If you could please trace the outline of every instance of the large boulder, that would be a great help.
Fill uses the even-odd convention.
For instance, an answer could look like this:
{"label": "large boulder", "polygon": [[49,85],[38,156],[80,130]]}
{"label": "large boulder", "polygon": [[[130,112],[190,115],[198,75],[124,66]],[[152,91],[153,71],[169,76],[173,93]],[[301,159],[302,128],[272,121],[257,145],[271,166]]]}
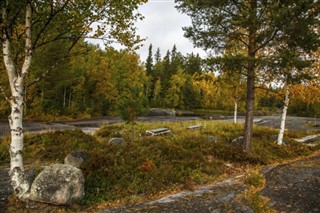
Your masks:
{"label": "large boulder", "polygon": [[30,200],[52,204],[57,205],[69,205],[77,201],[81,200],[84,196],[84,177],[82,171],[75,167],[70,165],[60,164],[55,164],[45,168],[35,179],[31,186],[30,195]]}

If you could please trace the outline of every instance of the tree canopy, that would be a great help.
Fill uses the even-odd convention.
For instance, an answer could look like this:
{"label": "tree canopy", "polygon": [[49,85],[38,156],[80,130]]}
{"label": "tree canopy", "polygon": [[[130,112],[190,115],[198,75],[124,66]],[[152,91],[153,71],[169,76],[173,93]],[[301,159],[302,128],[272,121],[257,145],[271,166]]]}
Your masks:
{"label": "tree canopy", "polygon": [[[192,20],[192,26],[184,28],[186,37],[191,39],[196,46],[204,48],[212,53],[212,58],[211,63],[219,63],[234,67],[239,66],[244,67],[247,80],[246,117],[244,138],[245,138],[244,150],[249,152],[251,149],[251,144],[253,124],[255,82],[258,72],[280,66],[279,62],[286,60],[294,61],[300,59],[300,54],[309,53],[319,47],[320,42],[320,38],[318,29],[319,25],[319,2],[315,0],[274,1],[262,0],[236,0],[232,1],[226,0],[192,0],[188,1],[176,0],[178,4],[177,8],[182,12],[190,16]],[[221,57],[216,57],[236,45],[245,51],[243,54],[233,54],[229,52]],[[288,52],[294,52],[299,57],[294,57],[288,58]],[[274,75],[278,74],[275,69]]]}

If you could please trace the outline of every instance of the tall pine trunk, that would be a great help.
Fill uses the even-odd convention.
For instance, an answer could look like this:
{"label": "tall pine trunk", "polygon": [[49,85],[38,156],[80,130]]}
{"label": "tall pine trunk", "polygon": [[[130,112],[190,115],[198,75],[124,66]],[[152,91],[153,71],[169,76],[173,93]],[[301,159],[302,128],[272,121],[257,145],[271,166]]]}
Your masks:
{"label": "tall pine trunk", "polygon": [[278,136],[277,143],[278,145],[282,145],[283,143],[283,137],[285,129],[285,126],[287,111],[289,103],[289,87],[290,86],[286,85],[285,92],[285,97],[283,109],[282,108],[281,121],[280,128]]}
{"label": "tall pine trunk", "polygon": [[10,102],[11,112],[8,118],[11,132],[10,155],[10,169],[9,173],[11,180],[11,184],[15,193],[20,199],[24,200],[28,198],[28,193],[30,186],[30,182],[29,184],[25,177],[23,158],[24,136],[23,129],[23,120],[24,98],[25,90],[24,81],[30,67],[32,54],[31,39],[31,11],[32,13],[30,2],[26,2],[25,30],[25,58],[20,73],[12,59],[11,45],[10,36],[12,36],[8,25],[7,10],[9,2],[8,0],[3,4],[2,13],[2,19],[4,24],[3,41],[3,56],[4,62],[8,76],[11,93],[11,97],[7,99]]}
{"label": "tall pine trunk", "polygon": [[[247,77],[246,100],[246,107],[245,128],[244,139],[243,150],[246,152],[251,152],[251,147],[253,131],[253,127],[254,105],[254,93],[255,89],[254,85],[255,81],[255,71],[256,67],[255,63],[256,53],[256,38],[257,28],[255,25],[251,25],[248,30],[249,34],[248,40],[249,38],[248,47],[248,58]],[[257,4],[257,0],[250,0],[250,4],[251,10],[250,15],[253,22],[256,20]]]}
{"label": "tall pine trunk", "polygon": [[244,139],[243,149],[245,152],[249,152],[251,151],[251,147],[253,131],[253,126],[254,106],[254,67],[250,67],[252,68],[248,69],[247,84],[247,88],[246,107],[245,126],[245,130]]}

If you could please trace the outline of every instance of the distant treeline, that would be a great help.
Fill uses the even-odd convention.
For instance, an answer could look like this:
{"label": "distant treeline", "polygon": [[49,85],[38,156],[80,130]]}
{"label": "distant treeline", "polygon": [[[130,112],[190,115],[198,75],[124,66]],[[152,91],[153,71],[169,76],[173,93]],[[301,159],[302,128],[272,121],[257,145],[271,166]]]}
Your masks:
{"label": "distant treeline", "polygon": [[[64,41],[38,50],[35,54],[33,62],[26,84],[25,103],[26,101],[25,113],[27,117],[56,116],[71,116],[75,117],[108,115],[117,111],[122,98],[130,96],[128,88],[134,87],[141,89],[140,97],[146,107],[172,108],[184,110],[191,110],[196,109],[233,111],[235,102],[237,100],[239,113],[245,112],[245,84],[242,76],[236,76],[229,72],[219,72],[206,64],[204,60],[198,55],[192,54],[182,55],[175,46],[163,56],[160,55],[160,49],[153,50],[152,45],[149,46],[149,56],[145,62],[141,62],[139,57],[136,53],[126,50],[118,51],[112,48],[102,50],[97,46],[83,42],[79,43],[69,58],[60,60],[67,50]],[[255,103],[257,112],[263,113],[271,113],[282,107],[283,93],[281,89],[273,88],[264,83],[257,83]],[[306,85],[298,85],[296,89],[300,91],[305,90],[304,94],[292,96],[289,108],[289,113],[308,116],[319,115],[320,103],[309,100],[314,95],[319,95],[319,90],[313,92],[308,90]],[[3,95],[0,101],[0,115],[3,119],[8,116],[10,108],[4,97],[9,93],[9,89],[2,60],[0,60],[1,68],[0,82],[3,89]]]}

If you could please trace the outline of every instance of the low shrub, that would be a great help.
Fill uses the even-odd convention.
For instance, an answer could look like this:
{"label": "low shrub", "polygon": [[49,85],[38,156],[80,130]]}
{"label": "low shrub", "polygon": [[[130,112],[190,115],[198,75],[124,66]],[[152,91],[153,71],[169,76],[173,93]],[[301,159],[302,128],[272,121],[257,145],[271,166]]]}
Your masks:
{"label": "low shrub", "polygon": [[[150,195],[174,188],[189,188],[196,184],[202,184],[212,181],[217,177],[226,172],[226,162],[234,162],[242,164],[257,165],[270,163],[309,154],[316,148],[310,148],[296,142],[286,135],[287,146],[279,146],[269,137],[277,133],[273,129],[262,127],[255,127],[253,136],[252,153],[242,152],[241,144],[232,144],[231,141],[243,134],[243,125],[230,123],[206,121],[189,121],[191,122],[137,123],[135,127],[135,142],[130,142],[131,132],[131,126],[125,124],[107,125],[100,129],[95,136],[86,135],[79,130],[50,132],[39,135],[26,135],[25,144],[26,162],[43,161],[48,162],[63,162],[64,157],[72,151],[81,150],[88,154],[88,161],[83,164],[82,169],[86,178],[85,187],[86,192],[85,199],[80,203],[84,205],[97,203],[103,200],[108,201],[138,195]],[[138,135],[148,129],[160,128],[165,127],[171,128],[173,135],[150,137]],[[128,143],[124,145],[108,145],[107,141],[112,137],[124,137]],[[187,126],[201,124],[203,129],[193,130],[186,130]],[[5,152],[1,150],[7,149],[7,145],[2,143],[0,147],[0,154]],[[217,137],[217,142],[210,141],[208,137]],[[251,179],[252,184],[258,181]],[[8,155],[3,158],[8,159]]]}

